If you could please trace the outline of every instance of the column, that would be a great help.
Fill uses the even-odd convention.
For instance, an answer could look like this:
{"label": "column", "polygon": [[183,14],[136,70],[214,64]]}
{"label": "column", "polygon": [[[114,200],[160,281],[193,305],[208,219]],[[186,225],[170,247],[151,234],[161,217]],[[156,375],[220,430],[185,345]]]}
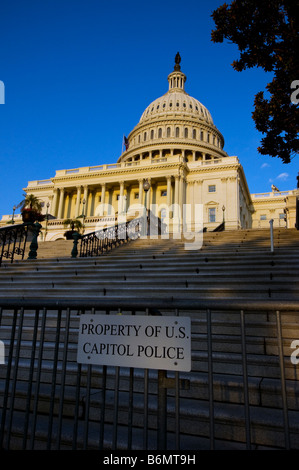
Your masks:
{"label": "column", "polygon": [[157,185],[156,181],[151,184],[150,192],[151,191],[150,195],[149,206],[150,207],[151,207],[152,212],[156,217],[157,215],[157,194]]}
{"label": "column", "polygon": [[184,175],[181,175],[180,179],[179,198],[180,216],[180,228],[183,228],[185,231],[184,224],[184,212],[185,194],[185,189],[186,191],[185,183],[185,179]]}
{"label": "column", "polygon": [[64,218],[70,218],[71,202],[71,197],[70,192],[66,192],[65,195],[65,203]]}
{"label": "column", "polygon": [[170,208],[172,199],[171,190],[171,176],[167,176],[167,204],[168,208],[169,218],[171,217],[170,214]]}
{"label": "column", "polygon": [[148,178],[148,181],[150,185],[150,187],[147,193],[147,202],[146,206],[148,206],[145,208],[150,209],[152,194],[152,182],[151,178]]}
{"label": "column", "polygon": [[121,181],[120,184],[120,194],[118,206],[118,210],[119,214],[121,214],[123,213],[124,205],[124,181]]}
{"label": "column", "polygon": [[179,175],[176,175],[175,178],[174,200],[174,204],[173,225],[173,232],[179,232],[180,211],[179,208],[179,187],[180,179]]}
{"label": "column", "polygon": [[82,209],[82,214],[84,209],[84,213],[85,217],[87,215],[88,203],[88,185],[85,185],[84,188],[84,192],[83,199],[85,200],[85,204]]}
{"label": "column", "polygon": [[193,231],[194,224],[195,218],[195,214],[194,193],[194,181],[186,181],[185,184],[185,200],[186,208],[185,213],[186,219],[185,224],[186,222],[186,229],[188,232]]}
{"label": "column", "polygon": [[64,198],[64,188],[61,188],[60,191],[59,205],[58,209],[58,213],[57,218],[60,219],[61,219],[63,215],[62,210],[63,210]]}
{"label": "column", "polygon": [[58,190],[56,187],[53,191],[53,197],[51,205],[50,213],[55,217],[57,216],[57,204],[58,194]]}
{"label": "column", "polygon": [[104,214],[105,206],[104,208],[105,202],[106,185],[107,184],[103,183],[101,189],[101,204],[100,215],[103,216]]}
{"label": "column", "polygon": [[75,217],[78,217],[79,215],[80,208],[81,192],[81,186],[78,186],[77,189],[77,197],[76,206]]}
{"label": "column", "polygon": [[139,180],[139,204],[142,205],[143,203],[143,179],[139,179],[138,182]]}
{"label": "column", "polygon": [[88,216],[91,217],[93,216],[94,208],[94,202],[95,192],[96,191],[92,190],[90,191],[89,192],[89,197],[90,201],[89,206],[89,212]]}

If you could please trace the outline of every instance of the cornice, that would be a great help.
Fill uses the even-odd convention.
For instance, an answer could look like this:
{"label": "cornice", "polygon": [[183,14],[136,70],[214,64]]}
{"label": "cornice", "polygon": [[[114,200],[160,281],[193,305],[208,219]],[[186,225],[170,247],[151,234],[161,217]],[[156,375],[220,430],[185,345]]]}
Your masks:
{"label": "cornice", "polygon": [[[126,176],[125,175],[139,174],[145,172],[148,174],[149,172],[158,171],[162,169],[166,169],[179,168],[182,166],[182,162],[166,162],[164,163],[151,164],[147,166],[119,168],[112,171],[103,171],[98,173],[88,174],[83,174],[79,176],[78,174],[70,176],[60,176],[54,178],[54,184],[57,183],[67,182],[69,183],[74,182],[74,186],[76,181],[90,179],[92,184],[94,184],[94,179],[103,179],[111,176],[115,177],[115,180],[119,182],[120,175]],[[136,180],[139,177],[136,175]],[[57,186],[51,189],[59,187]],[[82,186],[84,184],[82,181]]]}
{"label": "cornice", "polygon": [[277,202],[284,202],[285,197],[274,197],[276,198],[269,197],[259,198],[257,199],[252,197],[252,193],[251,196],[253,206],[254,205],[262,203],[269,203],[269,200],[274,203]]}
{"label": "cornice", "polygon": [[199,166],[196,168],[189,168],[189,173],[192,174],[199,172],[219,171],[228,170],[232,170],[232,169],[237,171],[241,165],[233,163],[235,164],[222,165],[218,164],[214,165],[209,165]]}
{"label": "cornice", "polygon": [[53,190],[54,188],[54,184],[50,185],[46,185],[40,186],[39,185],[32,187],[32,186],[24,188],[23,187],[23,191],[28,192],[33,192],[47,190]]}

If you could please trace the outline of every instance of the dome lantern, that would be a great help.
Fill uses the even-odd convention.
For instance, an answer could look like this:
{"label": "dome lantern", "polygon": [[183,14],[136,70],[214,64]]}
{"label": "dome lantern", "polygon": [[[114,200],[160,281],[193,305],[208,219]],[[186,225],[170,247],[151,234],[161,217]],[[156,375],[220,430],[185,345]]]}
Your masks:
{"label": "dome lantern", "polygon": [[186,76],[185,74],[181,72],[180,64],[181,60],[181,58],[178,51],[175,58],[175,63],[174,70],[168,77],[169,86],[169,90],[170,92],[175,91],[180,91],[185,92],[184,85],[186,81]]}

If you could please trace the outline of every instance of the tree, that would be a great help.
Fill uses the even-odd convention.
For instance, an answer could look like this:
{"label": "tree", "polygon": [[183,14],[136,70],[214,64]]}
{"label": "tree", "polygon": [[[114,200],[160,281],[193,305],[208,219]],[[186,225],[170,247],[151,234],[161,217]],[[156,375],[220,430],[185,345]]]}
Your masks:
{"label": "tree", "polygon": [[22,212],[25,208],[27,208],[40,212],[42,211],[42,206],[40,201],[37,197],[32,194],[26,194],[25,196],[24,194],[24,199],[19,203],[17,207],[19,208],[20,207]]}
{"label": "tree", "polygon": [[299,43],[298,0],[234,0],[230,5],[224,4],[214,11],[211,15],[217,28],[211,32],[212,42],[222,43],[226,38],[237,45],[240,52],[240,58],[231,64],[236,71],[241,71],[256,66],[273,73],[273,80],[265,87],[270,96],[266,98],[263,91],[258,92],[255,97],[254,104],[255,108],[252,115],[257,130],[264,135],[258,148],[259,154],[282,158],[283,163],[288,163],[299,151],[298,129],[299,125],[299,100],[290,98],[299,94],[294,92],[299,85],[299,74],[298,57]]}
{"label": "tree", "polygon": [[83,228],[83,224],[82,223],[79,219],[80,218],[67,218],[69,219],[65,219],[63,223],[65,228],[69,226],[71,228],[71,232],[72,231],[76,230],[79,231]]}

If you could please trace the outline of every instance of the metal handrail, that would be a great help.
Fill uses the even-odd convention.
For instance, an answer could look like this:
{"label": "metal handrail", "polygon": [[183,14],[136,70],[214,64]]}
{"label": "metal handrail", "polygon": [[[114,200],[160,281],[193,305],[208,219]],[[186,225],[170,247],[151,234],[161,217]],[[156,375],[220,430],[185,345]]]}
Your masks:
{"label": "metal handrail", "polygon": [[173,309],[204,310],[208,309],[213,310],[250,310],[250,312],[271,311],[295,311],[299,310],[299,301],[261,300],[211,300],[187,299],[176,299],[172,297],[156,299],[157,298],[103,298],[99,299],[98,297],[90,298],[79,299],[50,299],[34,298],[28,299],[0,298],[0,308],[8,308],[15,309],[23,307],[25,309],[36,309],[41,308],[54,309],[62,309],[87,310],[92,308],[96,310],[127,308],[131,310],[158,309]]}
{"label": "metal handrail", "polygon": [[1,266],[3,258],[9,259],[12,264],[16,255],[20,255],[22,260],[24,257],[29,228],[33,225],[29,223],[21,224],[12,225],[8,227],[0,227],[0,266]]}
{"label": "metal handrail", "polygon": [[135,239],[139,237],[142,232],[143,222],[144,222],[143,218],[138,218],[124,223],[116,224],[115,226],[109,227],[89,233],[80,237],[81,242],[80,244],[79,257],[98,256],[104,252],[110,251],[115,246],[128,241],[130,239]]}

